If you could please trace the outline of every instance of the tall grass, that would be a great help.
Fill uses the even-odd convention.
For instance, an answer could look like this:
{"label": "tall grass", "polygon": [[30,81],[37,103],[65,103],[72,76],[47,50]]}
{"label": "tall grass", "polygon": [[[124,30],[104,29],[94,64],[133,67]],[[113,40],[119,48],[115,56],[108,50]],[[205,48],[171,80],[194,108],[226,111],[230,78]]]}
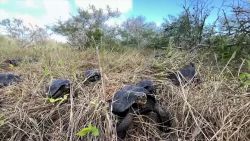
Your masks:
{"label": "tall grass", "polygon": [[[218,140],[229,140],[233,141],[238,140],[245,141],[250,140],[250,102],[249,91],[241,87],[237,76],[232,75],[228,75],[230,68],[226,66],[219,67],[205,56],[195,55],[189,53],[173,50],[166,52],[164,56],[157,58],[154,57],[153,51],[148,51],[136,49],[116,50],[99,49],[97,58],[97,51],[94,49],[88,49],[84,51],[79,51],[53,43],[38,47],[30,48],[18,48],[12,41],[0,42],[0,62],[7,58],[24,57],[37,57],[38,63],[23,63],[17,67],[13,67],[7,70],[1,68],[1,72],[5,72],[10,71],[21,75],[23,81],[15,86],[11,86],[0,89],[0,110],[1,114],[0,135],[0,139],[4,141],[6,140],[21,141],[28,140],[33,141],[37,140],[41,141],[88,140],[117,140],[115,129],[115,123],[116,119],[110,112],[109,105],[106,101],[110,100],[113,94],[125,84],[135,83],[142,79],[148,78],[154,80],[157,85],[157,97],[164,109],[168,110],[172,113],[173,125],[170,133],[162,133],[157,129],[153,120],[148,117],[142,116],[136,116],[135,122],[129,130],[126,140]],[[59,104],[49,103],[46,99],[45,86],[54,78],[66,78],[72,80],[71,94],[77,93],[78,97],[70,99],[67,103]],[[203,83],[197,86],[191,85],[179,87],[174,86],[165,78],[167,71],[174,71],[191,61],[196,63],[198,74],[202,77]],[[103,76],[103,81],[86,85],[82,83],[84,81],[78,77],[85,69],[92,68],[101,68]],[[87,127],[90,123],[95,126],[100,130],[100,136],[96,137],[89,135],[81,138],[75,135],[82,128]],[[225,68],[223,72],[221,68]]]}

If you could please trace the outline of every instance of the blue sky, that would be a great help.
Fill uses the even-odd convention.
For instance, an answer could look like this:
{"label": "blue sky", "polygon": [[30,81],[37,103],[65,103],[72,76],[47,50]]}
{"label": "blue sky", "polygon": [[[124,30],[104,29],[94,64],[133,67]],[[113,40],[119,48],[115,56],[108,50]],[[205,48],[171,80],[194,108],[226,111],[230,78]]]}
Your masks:
{"label": "blue sky", "polygon": [[[92,4],[99,8],[104,8],[108,4],[112,8],[118,8],[122,12],[121,21],[128,17],[141,15],[145,16],[148,21],[154,21],[159,25],[163,20],[163,18],[169,15],[177,15],[182,11],[181,5],[184,0],[0,0],[0,19],[8,17],[14,17],[21,18],[27,21],[27,22],[39,24],[39,25],[50,24],[54,22],[58,19],[66,20],[72,15],[76,14],[77,8],[87,8],[89,4]],[[221,5],[222,0],[211,0],[213,6],[217,7]],[[210,17],[209,21],[213,21],[214,17],[216,17],[216,10],[215,8]]]}
{"label": "blue sky", "polygon": [[158,24],[162,22],[164,17],[165,17],[168,15],[176,15],[181,12],[180,1],[179,3],[175,0],[134,0],[133,2],[133,6],[132,10],[128,13],[128,16],[136,16],[141,15],[145,16],[147,20],[156,22]]}
{"label": "blue sky", "polygon": [[[163,18],[167,18],[169,16],[167,15],[172,15],[176,16],[178,15],[183,11],[182,6],[184,4],[184,0],[134,0],[133,3],[133,7],[131,11],[127,14],[129,18],[129,16],[133,16],[144,15],[149,21],[153,21],[157,23],[158,25],[164,21]],[[211,12],[211,14],[208,18],[208,23],[210,23],[214,21],[217,18],[218,8],[222,5],[223,1],[224,0],[208,0],[210,4],[209,5],[214,8],[213,9]],[[226,2],[224,2],[224,6],[225,5],[232,2],[234,0],[226,0]]]}
{"label": "blue sky", "polygon": [[[41,26],[54,24],[58,20],[67,20],[72,15],[76,14],[78,8],[88,8],[90,4],[95,6],[98,8],[106,8],[106,4],[107,5],[114,9],[118,8],[118,10],[122,13],[120,18],[113,21],[111,24],[120,23],[129,17],[137,16],[142,15],[149,21],[154,21],[159,25],[163,22],[163,18],[165,18],[169,15],[177,16],[182,10],[182,5],[185,0],[0,0],[0,20],[6,18],[13,18],[13,17],[22,19],[28,24],[35,24]],[[208,23],[212,23],[217,16],[217,9],[221,4],[223,0],[210,0],[211,5],[215,7],[208,19]],[[234,0],[226,0],[227,3]]]}

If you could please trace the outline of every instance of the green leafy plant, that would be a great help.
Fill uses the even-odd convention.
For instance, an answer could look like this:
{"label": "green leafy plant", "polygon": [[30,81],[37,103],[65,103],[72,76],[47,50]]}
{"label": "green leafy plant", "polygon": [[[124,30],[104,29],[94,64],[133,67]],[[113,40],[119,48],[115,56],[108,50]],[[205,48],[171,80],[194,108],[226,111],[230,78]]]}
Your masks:
{"label": "green leafy plant", "polygon": [[246,86],[250,86],[250,73],[241,73],[239,76],[240,81],[242,84],[242,85]]}
{"label": "green leafy plant", "polygon": [[80,137],[82,137],[86,136],[86,135],[91,133],[92,135],[96,137],[99,136],[99,129],[94,126],[90,124],[89,123],[88,127],[86,127],[80,130],[76,135]]}
{"label": "green leafy plant", "polygon": [[69,94],[65,95],[61,98],[55,98],[57,99],[49,98],[48,97],[48,101],[51,103],[61,102],[59,103],[61,103],[65,101],[66,99],[67,101],[68,95]]}
{"label": "green leafy plant", "polygon": [[51,72],[47,66],[46,65],[43,69],[43,72],[45,76],[49,76],[51,73]]}

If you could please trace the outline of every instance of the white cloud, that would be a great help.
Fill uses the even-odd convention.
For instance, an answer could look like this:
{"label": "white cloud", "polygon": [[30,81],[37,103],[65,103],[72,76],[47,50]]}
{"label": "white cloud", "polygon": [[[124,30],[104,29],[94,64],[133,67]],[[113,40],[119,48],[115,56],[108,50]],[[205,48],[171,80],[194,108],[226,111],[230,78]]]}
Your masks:
{"label": "white cloud", "polygon": [[[41,27],[43,27],[46,25],[55,23],[58,20],[67,20],[70,16],[70,4],[68,0],[42,0],[42,2],[40,3],[36,0],[25,0],[21,1],[16,1],[18,4],[24,8],[39,8],[44,9],[45,13],[43,15],[39,16],[32,16],[32,12],[31,14],[27,13],[25,14],[21,12],[23,11],[14,12],[6,10],[0,9],[0,20],[7,18],[18,18],[23,20],[25,25],[37,25]],[[65,42],[65,39],[62,37],[53,35],[52,38],[56,40]],[[7,2],[7,0],[0,0],[0,3]]]}
{"label": "white cloud", "polygon": [[34,17],[27,14],[23,14],[25,15],[19,15],[15,16],[15,18],[22,19],[23,20],[25,25],[34,25],[43,26],[43,25],[39,23],[38,19],[34,18]]}
{"label": "white cloud", "polygon": [[118,9],[121,13],[125,13],[129,12],[132,8],[132,0],[75,0],[76,3],[78,7],[83,8],[87,8],[90,6],[88,5],[93,5],[97,8],[100,8],[105,9],[108,4],[110,8],[114,10],[114,9]]}
{"label": "white cloud", "polygon": [[61,35],[56,34],[52,34],[50,37],[50,38],[59,42],[66,43],[67,41],[66,37]]}
{"label": "white cloud", "polygon": [[[1,9],[0,10],[0,19],[9,18],[19,18],[24,20],[24,22],[32,24],[37,24],[38,26],[42,26],[53,23],[60,19],[61,20],[67,20],[70,16],[70,8],[69,1],[67,0],[42,0],[42,3],[37,3],[37,1],[35,0],[26,0],[24,1],[17,1],[18,3],[18,5],[22,6],[25,8],[39,8],[44,9],[45,13],[41,16],[32,16],[33,13],[30,14],[28,13],[25,14],[21,12],[23,11],[14,12]],[[4,0],[0,0],[2,1]]]}
{"label": "white cloud", "polygon": [[7,3],[9,1],[7,0],[0,0],[0,3]]}
{"label": "white cloud", "polygon": [[0,19],[1,20],[9,16],[9,13],[4,10],[1,10],[0,8],[0,16],[1,14]]}
{"label": "white cloud", "polygon": [[45,24],[50,24],[56,22],[58,20],[67,20],[70,16],[70,8],[69,1],[67,0],[44,0],[43,2],[46,13],[45,14],[42,18],[43,21],[41,21]]}
{"label": "white cloud", "polygon": [[33,25],[43,26],[43,25],[39,23],[38,19],[37,19],[34,17],[27,14],[19,14],[8,12],[5,10],[1,10],[0,8],[0,16],[1,14],[0,20],[2,20],[6,18],[11,18],[9,19],[13,18],[17,18],[23,20],[24,24],[27,25],[31,25],[35,26]]}
{"label": "white cloud", "polygon": [[24,5],[30,8],[37,8],[37,3],[33,0],[24,0]]}

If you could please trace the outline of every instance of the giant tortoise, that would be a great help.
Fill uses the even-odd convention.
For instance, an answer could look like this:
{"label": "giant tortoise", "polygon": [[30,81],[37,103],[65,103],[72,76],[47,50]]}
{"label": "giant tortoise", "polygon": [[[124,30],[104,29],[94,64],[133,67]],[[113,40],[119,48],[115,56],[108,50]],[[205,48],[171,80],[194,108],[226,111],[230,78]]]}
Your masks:
{"label": "giant tortoise", "polygon": [[21,58],[18,58],[14,59],[6,59],[4,62],[4,63],[12,65],[16,67],[17,66],[22,62],[22,59]]}
{"label": "giant tortoise", "polygon": [[[133,121],[133,115],[135,114],[142,115],[146,115],[150,113],[151,112],[153,112],[157,114],[157,121],[159,124],[159,129],[163,131],[168,131],[168,127],[171,127],[170,114],[162,109],[160,105],[155,98],[154,94],[149,92],[150,91],[151,91],[153,87],[152,83],[147,83],[151,81],[146,80],[140,82],[136,85],[127,85],[122,88],[117,92],[115,94],[113,97],[112,101],[112,105],[111,109],[112,113],[113,113],[121,118],[121,121],[117,124],[116,128],[117,134],[119,138],[124,139],[126,135],[126,133],[129,127]],[[146,88],[150,88],[151,89],[146,89]]]}
{"label": "giant tortoise", "polygon": [[51,83],[47,88],[48,96],[49,98],[53,98],[54,99],[62,97],[66,94],[68,94],[70,91],[70,81],[66,79],[54,79]]}
{"label": "giant tortoise", "polygon": [[195,64],[191,62],[191,63],[183,67],[178,71],[174,73],[173,72],[169,73],[170,74],[166,77],[171,80],[174,85],[179,86],[182,84],[191,83],[189,82],[194,82],[199,83],[200,81],[200,80],[196,74],[196,71]]}
{"label": "giant tortoise", "polygon": [[0,73],[0,88],[6,86],[7,86],[20,82],[21,80],[20,76],[16,75],[12,73]]}
{"label": "giant tortoise", "polygon": [[99,81],[101,79],[101,75],[99,71],[96,69],[89,69],[85,71],[84,74],[87,82],[92,82]]}

